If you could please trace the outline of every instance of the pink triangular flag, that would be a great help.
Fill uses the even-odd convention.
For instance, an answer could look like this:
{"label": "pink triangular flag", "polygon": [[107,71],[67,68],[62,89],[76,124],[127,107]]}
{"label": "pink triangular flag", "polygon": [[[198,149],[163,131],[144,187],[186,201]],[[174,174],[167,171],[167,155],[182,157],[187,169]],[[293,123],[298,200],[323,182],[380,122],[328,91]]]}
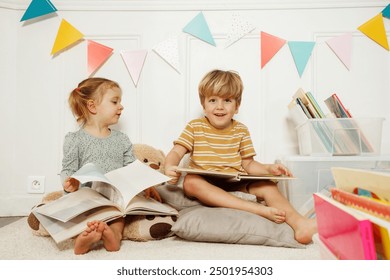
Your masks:
{"label": "pink triangular flag", "polygon": [[286,42],[286,40],[277,37],[267,33],[263,32],[261,32],[261,68],[263,68],[272,58],[284,45]]}
{"label": "pink triangular flag", "polygon": [[352,33],[347,33],[345,34],[340,36],[334,37],[326,41],[327,44],[337,56],[346,67],[349,71],[350,69],[351,64],[352,48],[352,37],[353,39]]}
{"label": "pink triangular flag", "polygon": [[88,71],[88,76],[92,75],[109,57],[112,54],[113,50],[112,48],[105,46],[94,41],[88,40],[87,39],[87,43]]}
{"label": "pink triangular flag", "polygon": [[137,86],[139,79],[148,51],[146,50],[139,50],[135,51],[123,51],[122,50],[121,55],[129,72],[135,86]]}

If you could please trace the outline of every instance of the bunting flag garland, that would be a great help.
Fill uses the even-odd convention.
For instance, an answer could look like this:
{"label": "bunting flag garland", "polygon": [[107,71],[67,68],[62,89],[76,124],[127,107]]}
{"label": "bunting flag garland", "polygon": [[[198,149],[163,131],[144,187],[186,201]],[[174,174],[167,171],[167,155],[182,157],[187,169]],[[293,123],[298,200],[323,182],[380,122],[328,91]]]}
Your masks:
{"label": "bunting flag garland", "polygon": [[175,36],[173,36],[164,41],[161,42],[153,48],[153,51],[166,61],[169,64],[179,73],[180,73],[180,66],[178,50],[178,38]]}
{"label": "bunting flag garland", "polygon": [[346,33],[346,34],[336,37],[334,37],[326,41],[327,44],[337,56],[340,60],[346,67],[350,71],[352,52],[352,37],[353,39],[352,33]]}
{"label": "bunting flag garland", "polygon": [[277,37],[267,33],[263,32],[261,32],[261,68],[263,68],[273,57],[285,44],[286,40]]}
{"label": "bunting flag garland", "polygon": [[56,7],[49,1],[51,0],[32,0],[32,1],[25,12],[20,21],[22,22],[23,21],[31,19],[38,17],[55,12],[57,11]]}
{"label": "bunting flag garland", "polygon": [[103,45],[91,40],[87,40],[87,59],[88,71],[87,69],[88,76],[90,76],[97,71],[97,70],[111,55],[113,51],[113,49],[109,47]]}
{"label": "bunting flag garland", "polygon": [[231,45],[255,29],[255,28],[251,23],[247,21],[237,13],[233,13],[232,18],[232,22],[230,31],[228,34],[227,39],[225,44],[225,48],[229,47]]}
{"label": "bunting flag garland", "polygon": [[361,31],[361,32],[387,50],[389,50],[388,42],[385,29],[383,20],[382,13],[379,13],[379,14],[357,28]]}
{"label": "bunting flag garland", "polygon": [[62,19],[53,47],[51,53],[53,55],[67,47],[75,43],[83,38],[84,36],[81,32],[76,29],[64,19]]}
{"label": "bunting flag garland", "polygon": [[121,55],[128,70],[135,86],[137,86],[142,69],[148,52],[147,50],[137,50],[135,51],[123,51],[122,50]]}
{"label": "bunting flag garland", "polygon": [[390,18],[390,4],[386,6],[384,10],[382,10],[382,16],[386,18]]}
{"label": "bunting flag garland", "polygon": [[315,45],[315,42],[291,41],[289,41],[288,44],[290,51],[292,55],[297,69],[300,77],[301,77],[309,59],[311,55],[313,49]]}
{"label": "bunting flag garland", "polygon": [[202,12],[201,12],[195,17],[183,28],[183,32],[187,33],[204,41],[214,46],[216,46],[215,42],[212,36],[209,28],[204,16]]}
{"label": "bunting flag garland", "polygon": [[[261,31],[261,70],[274,57],[287,42],[300,77],[301,78],[316,43],[314,42],[292,41],[287,41],[265,32]],[[383,18],[390,18],[390,3],[380,13],[356,28],[372,40],[387,50],[389,50],[388,41]],[[79,41],[85,36],[65,20],[62,18],[51,53],[53,55],[69,47]],[[331,38],[325,42],[328,46],[349,71],[351,66],[352,48],[352,33],[347,33],[340,36]],[[96,72],[99,67],[112,55],[113,49],[90,40],[88,40],[87,58],[88,62],[88,67],[87,71],[89,76]],[[215,42],[205,18],[203,12],[199,12],[181,31],[187,33],[211,45],[216,46]],[[178,47],[178,38],[175,36],[159,43],[152,50],[175,69],[180,74],[180,65]],[[135,86],[137,86],[148,51],[144,50],[135,50],[133,51],[122,51],[121,54]],[[255,29],[254,25],[249,22],[237,13],[233,11],[230,29],[225,42],[225,49]],[[25,21],[45,15],[57,12],[57,8],[52,4],[50,0],[31,0],[31,2],[20,20]]]}

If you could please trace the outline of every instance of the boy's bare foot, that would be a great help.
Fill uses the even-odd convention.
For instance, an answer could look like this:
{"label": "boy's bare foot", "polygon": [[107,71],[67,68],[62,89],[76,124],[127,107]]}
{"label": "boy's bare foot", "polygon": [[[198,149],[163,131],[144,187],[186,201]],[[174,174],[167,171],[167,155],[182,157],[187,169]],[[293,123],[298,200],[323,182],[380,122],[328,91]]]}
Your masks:
{"label": "boy's bare foot", "polygon": [[298,223],[298,226],[295,230],[294,238],[300,243],[304,244],[308,244],[312,242],[312,236],[318,231],[316,219],[308,219],[304,218],[303,220]]}
{"label": "boy's bare foot", "polygon": [[276,223],[281,223],[285,222],[286,218],[286,215],[284,211],[271,207],[261,205],[261,210],[260,215]]}
{"label": "boy's bare foot", "polygon": [[105,223],[104,230],[102,235],[103,245],[107,251],[118,251],[120,248],[120,244],[122,236],[115,233],[111,227]]}
{"label": "boy's bare foot", "polygon": [[87,227],[85,231],[80,234],[76,239],[75,241],[74,252],[76,255],[83,254],[89,252],[93,244],[97,242],[102,238],[102,234],[104,229],[104,225],[101,222],[97,221],[87,222]]}

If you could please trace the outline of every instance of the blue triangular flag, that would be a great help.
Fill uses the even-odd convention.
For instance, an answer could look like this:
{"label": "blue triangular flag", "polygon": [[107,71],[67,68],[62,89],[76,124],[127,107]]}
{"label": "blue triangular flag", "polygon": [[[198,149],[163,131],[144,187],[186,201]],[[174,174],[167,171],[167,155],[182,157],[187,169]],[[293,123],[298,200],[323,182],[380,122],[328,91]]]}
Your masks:
{"label": "blue triangular flag", "polygon": [[197,16],[192,19],[183,29],[183,32],[188,33],[212,45],[216,46],[215,42],[211,34],[208,26],[204,16],[202,12],[200,12]]}
{"label": "blue triangular flag", "polygon": [[56,12],[57,10],[54,5],[49,1],[51,0],[32,0],[32,1],[28,7],[21,20],[19,21],[24,21],[51,13]]}
{"label": "blue triangular flag", "polygon": [[290,51],[292,55],[300,77],[301,77],[303,72],[310,57],[315,44],[315,42],[309,42],[295,41],[297,42],[290,41],[292,42],[288,42],[288,44]]}
{"label": "blue triangular flag", "polygon": [[382,16],[390,19],[390,4],[386,6],[386,7],[382,12]]}

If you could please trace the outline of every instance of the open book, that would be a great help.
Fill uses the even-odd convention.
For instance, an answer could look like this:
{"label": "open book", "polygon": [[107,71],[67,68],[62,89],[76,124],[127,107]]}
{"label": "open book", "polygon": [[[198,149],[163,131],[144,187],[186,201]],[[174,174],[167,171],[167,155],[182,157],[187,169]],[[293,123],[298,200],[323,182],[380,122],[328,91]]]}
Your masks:
{"label": "open book", "polygon": [[86,164],[71,177],[80,181],[80,183],[92,182],[91,188],[87,187],[81,187],[78,191],[70,193],[56,200],[35,209],[34,214],[51,236],[58,243],[75,236],[79,234],[86,229],[87,222],[93,220],[110,221],[128,215],[178,215],[177,210],[166,204],[161,203],[152,199],[145,198],[141,192],[147,188],[167,181],[171,179],[137,160],[132,163],[124,167],[112,171],[105,174],[95,165],[91,163]]}
{"label": "open book", "polygon": [[204,176],[219,177],[217,178],[225,179],[228,181],[254,180],[287,180],[296,179],[295,177],[283,176],[278,176],[270,174],[262,175],[261,176],[257,175],[250,175],[242,173],[227,173],[215,171],[211,171],[198,169],[188,168],[182,168],[178,167],[175,172],[181,172],[189,174],[196,174]]}

